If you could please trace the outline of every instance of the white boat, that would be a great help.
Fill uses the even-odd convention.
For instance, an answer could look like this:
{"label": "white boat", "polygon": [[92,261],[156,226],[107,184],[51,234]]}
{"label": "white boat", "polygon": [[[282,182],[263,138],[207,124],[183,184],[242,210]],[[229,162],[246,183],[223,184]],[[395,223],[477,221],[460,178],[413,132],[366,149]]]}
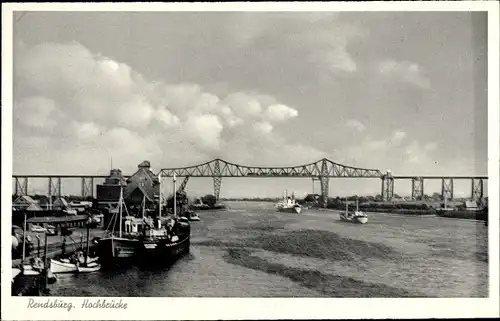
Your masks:
{"label": "white boat", "polygon": [[198,215],[193,211],[189,211],[189,213],[187,213],[188,217],[188,220],[191,221],[200,221],[200,219]]}
{"label": "white boat", "polygon": [[78,265],[77,267],[77,271],[80,273],[88,273],[98,271],[100,270],[101,266],[99,263],[95,262],[90,262],[92,263],[88,263],[85,265]]}
{"label": "white boat", "polygon": [[[87,257],[87,263],[91,263],[96,262],[100,259],[97,257]],[[85,258],[83,255],[79,257],[78,260],[80,264],[85,264]]]}
{"label": "white boat", "polygon": [[35,258],[31,258],[29,263],[28,264],[24,263],[22,265],[22,274],[25,275],[39,275],[43,272],[44,268],[44,264],[41,258],[39,257],[33,257]]}
{"label": "white boat", "polygon": [[35,268],[31,265],[25,264],[24,266],[23,264],[22,274],[25,275],[40,275],[42,271],[36,268]]}
{"label": "white boat", "polygon": [[342,221],[346,221],[354,223],[364,224],[368,222],[368,217],[364,212],[360,211],[359,210],[359,205],[357,200],[356,203],[356,211],[352,212],[348,212],[348,207],[347,198],[346,200],[346,206],[345,213],[340,214],[340,218]]}
{"label": "white boat", "polygon": [[302,208],[299,204],[287,205],[289,204],[285,204],[277,207],[279,212],[292,213],[300,214],[302,210]]}
{"label": "white boat", "polygon": [[302,208],[300,204],[296,203],[296,202],[292,194],[292,197],[287,197],[287,193],[285,192],[283,200],[279,202],[275,205],[278,211],[280,212],[293,213],[300,214],[302,210]]}
{"label": "white boat", "polygon": [[22,270],[18,268],[12,268],[12,282],[14,282],[14,280],[17,276],[18,275],[23,272],[22,271]]}
{"label": "white boat", "polygon": [[59,260],[57,260],[51,259],[50,264],[50,271],[55,274],[62,273],[72,273],[78,271],[77,266],[77,265],[68,261],[69,262],[63,262]]}
{"label": "white boat", "polygon": [[[86,256],[83,251],[78,251],[76,255],[77,257],[78,262],[81,264],[83,264],[95,262],[99,260],[99,257],[89,257],[91,256],[84,257]],[[88,238],[90,238],[87,235],[87,242],[90,243],[89,242]],[[87,250],[88,252],[88,247],[89,245],[88,243],[87,246]],[[88,235],[88,231],[87,234]]]}

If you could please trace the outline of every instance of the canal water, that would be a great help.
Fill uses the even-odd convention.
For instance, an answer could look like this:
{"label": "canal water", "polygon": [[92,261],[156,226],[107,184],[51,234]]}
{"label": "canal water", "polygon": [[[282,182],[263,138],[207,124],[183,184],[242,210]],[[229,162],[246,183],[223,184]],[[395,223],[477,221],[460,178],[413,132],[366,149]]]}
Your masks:
{"label": "canal water", "polygon": [[338,214],[332,211],[308,210],[299,215],[276,213],[272,203],[242,202],[228,202],[229,210],[217,212],[199,212],[202,222],[192,222],[192,251],[169,268],[141,269],[134,267],[124,267],[117,270],[75,275],[59,275],[56,283],[50,286],[52,296],[81,296],[180,297],[468,297],[488,297],[487,229],[482,222],[454,219],[445,219],[433,216],[419,217],[376,213],[370,214],[370,221],[363,226],[339,222]]}

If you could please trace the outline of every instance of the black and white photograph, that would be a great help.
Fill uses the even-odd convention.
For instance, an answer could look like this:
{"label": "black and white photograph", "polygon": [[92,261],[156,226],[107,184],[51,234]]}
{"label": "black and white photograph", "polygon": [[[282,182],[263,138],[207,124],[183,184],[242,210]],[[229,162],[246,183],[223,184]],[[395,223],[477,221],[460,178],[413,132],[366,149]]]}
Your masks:
{"label": "black and white photograph", "polygon": [[[12,12],[11,102],[5,100],[2,109],[11,108],[11,118],[2,117],[2,123],[11,122],[12,156],[2,158],[2,172],[10,182],[10,194],[2,190],[3,233],[11,229],[10,241],[1,240],[12,269],[10,297],[29,297],[42,302],[53,299],[86,298],[87,308],[106,306],[118,309],[130,298],[490,298],[499,285],[490,285],[492,257],[488,249],[499,242],[487,234],[492,225],[498,234],[498,199],[498,178],[488,174],[491,161],[499,167],[498,154],[489,154],[488,141],[498,144],[498,127],[492,128],[489,113],[489,81],[488,10],[411,11],[259,10],[85,10],[83,3],[77,10],[16,10]],[[5,175],[4,163],[12,161],[12,172]],[[84,313],[80,301],[74,308],[81,317]],[[497,214],[488,210],[494,200]]]}

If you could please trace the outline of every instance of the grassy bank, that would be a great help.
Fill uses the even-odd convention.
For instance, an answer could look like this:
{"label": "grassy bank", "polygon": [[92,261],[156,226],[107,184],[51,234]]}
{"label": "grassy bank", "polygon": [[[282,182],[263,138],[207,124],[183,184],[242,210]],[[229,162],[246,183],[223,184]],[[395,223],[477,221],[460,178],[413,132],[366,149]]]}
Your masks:
{"label": "grassy bank", "polygon": [[410,297],[419,295],[412,292],[382,284],[366,282],[341,275],[323,273],[319,271],[306,268],[288,266],[270,261],[254,255],[255,251],[263,250],[278,254],[285,254],[297,257],[325,260],[325,265],[329,262],[356,262],[360,260],[375,259],[387,261],[398,262],[405,258],[404,254],[384,244],[369,242],[347,238],[332,232],[320,230],[310,230],[284,231],[279,221],[267,225],[264,221],[243,226],[234,226],[241,232],[246,229],[257,231],[258,237],[252,231],[252,237],[236,239],[215,239],[199,242],[198,245],[218,247],[224,249],[226,253],[223,258],[226,262],[255,270],[288,278],[297,283],[331,297]]}
{"label": "grassy bank", "polygon": [[288,278],[293,281],[298,283],[307,288],[315,290],[330,297],[341,297],[345,298],[362,297],[418,297],[419,295],[410,293],[404,290],[380,284],[365,282],[348,277],[326,274],[313,270],[289,267],[281,264],[271,263],[258,257],[252,255],[251,250],[240,248],[229,248],[224,258],[226,262],[248,268],[265,272],[269,274],[273,274]]}

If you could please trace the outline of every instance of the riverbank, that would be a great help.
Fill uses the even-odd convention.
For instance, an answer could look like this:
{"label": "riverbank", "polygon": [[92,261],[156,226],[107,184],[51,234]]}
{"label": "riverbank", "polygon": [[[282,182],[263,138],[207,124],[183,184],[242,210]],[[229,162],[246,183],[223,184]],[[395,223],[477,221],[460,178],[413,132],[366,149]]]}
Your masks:
{"label": "riverbank", "polygon": [[228,211],[207,211],[200,214],[201,222],[192,222],[191,252],[167,269],[129,267],[117,270],[103,270],[82,276],[62,275],[51,288],[51,295],[60,296],[153,297],[348,297],[354,298],[373,297],[486,297],[488,293],[488,230],[481,222],[425,216],[399,215],[383,213],[372,214],[367,224],[359,225],[342,222],[333,210],[306,210],[298,215],[277,212],[272,203],[262,202],[228,202]]}
{"label": "riverbank", "polygon": [[[74,230],[72,235],[66,237],[65,251],[68,252],[76,251],[86,240],[86,228],[78,228]],[[44,234],[28,231],[27,236],[28,234],[34,243],[33,249],[26,258],[26,262],[31,258],[39,255],[43,256],[45,247],[45,238]],[[56,235],[58,236],[47,236],[47,256],[49,259],[60,255],[62,251],[63,240],[62,236]],[[90,232],[90,239],[97,237],[101,237],[105,232],[101,229],[92,229]],[[13,267],[19,266],[21,263],[21,259],[15,259],[11,261]],[[37,234],[40,238],[40,245],[38,245]]]}

